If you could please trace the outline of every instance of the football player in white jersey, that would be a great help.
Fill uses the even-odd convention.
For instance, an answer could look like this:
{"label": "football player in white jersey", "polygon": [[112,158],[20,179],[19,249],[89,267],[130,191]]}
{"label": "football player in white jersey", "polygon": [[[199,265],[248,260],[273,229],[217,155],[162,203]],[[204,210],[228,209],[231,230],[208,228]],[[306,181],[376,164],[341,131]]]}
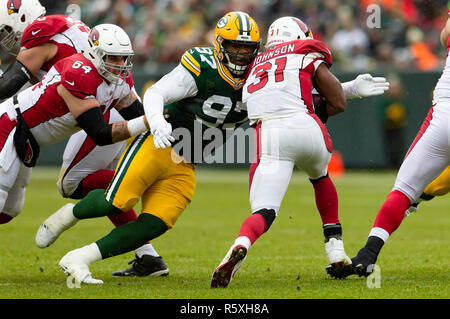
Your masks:
{"label": "football player in white jersey", "polygon": [[[57,14],[53,15],[45,15],[46,9],[36,0],[20,1],[0,0],[0,47],[17,58],[0,78],[0,99],[8,98],[26,88],[27,83],[34,83],[41,80],[54,64],[60,60],[73,54],[82,52],[86,43],[90,28],[82,22],[69,16]],[[82,198],[93,189],[106,189],[113,176],[116,165],[126,145],[126,141],[103,146],[96,145],[83,130],[71,136],[65,148],[61,170],[57,185],[60,194],[66,198],[78,199]],[[151,244],[147,243],[136,251],[137,258],[146,256],[139,274],[133,275],[168,275],[168,269],[164,261]],[[136,219],[138,214],[133,210],[107,216],[115,226],[120,226]],[[105,115],[105,120],[110,124],[124,120],[123,116],[114,108]],[[0,211],[0,224],[9,222],[14,218]],[[142,115],[139,110],[132,113],[128,110],[128,119]],[[132,99],[137,95],[134,89],[128,98]]]}
{"label": "football player in white jersey", "polygon": [[40,146],[51,145],[64,139],[81,129],[85,130],[97,145],[106,145],[127,139],[148,130],[145,114],[131,120],[107,124],[104,119],[104,114],[114,107],[120,111],[135,108],[144,109],[137,98],[129,99],[134,86],[130,70],[132,65],[130,59],[133,54],[131,42],[126,34],[120,27],[113,25],[100,25],[93,29],[86,40],[87,44],[83,53],[74,54],[55,63],[41,82],[0,103],[0,212],[11,218],[17,216],[23,208],[26,187],[31,177],[32,168],[36,163]]}
{"label": "football player in white jersey", "polygon": [[[445,65],[443,72],[434,89],[432,105],[417,135],[409,149],[399,170],[393,187],[378,212],[364,247],[360,249],[357,255],[351,259],[352,263],[340,268],[331,267],[329,273],[333,277],[344,278],[350,275],[368,276],[372,273],[380,251],[390,236],[402,223],[405,213],[412,203],[417,202],[426,187],[446,169],[450,163],[450,58],[447,54]],[[450,17],[440,34],[440,43],[447,48],[447,53],[450,49]]]}
{"label": "football player in white jersey", "polygon": [[[359,76],[357,80],[342,85],[329,69],[332,63],[331,53],[324,43],[314,39],[310,30],[300,19],[293,17],[283,17],[273,22],[269,28],[267,38],[266,51],[255,58],[248,71],[246,83],[243,90],[243,100],[246,104],[250,123],[255,128],[257,157],[250,170],[250,201],[252,213],[243,223],[238,236],[226,255],[212,275],[211,288],[227,287],[245,259],[250,248],[261,235],[268,230],[276,217],[290,180],[294,166],[303,170],[308,174],[314,189],[316,204],[322,220],[325,239],[325,250],[330,263],[337,267],[351,262],[344,250],[341,227],[338,216],[338,199],[335,187],[328,175],[327,167],[331,157],[332,142],[323,123],[331,116],[346,110],[346,98],[350,98],[382,94],[389,88],[384,78],[373,78],[368,74]],[[323,98],[321,102],[315,106],[312,93],[315,88]],[[361,93],[361,84],[367,92]]]}

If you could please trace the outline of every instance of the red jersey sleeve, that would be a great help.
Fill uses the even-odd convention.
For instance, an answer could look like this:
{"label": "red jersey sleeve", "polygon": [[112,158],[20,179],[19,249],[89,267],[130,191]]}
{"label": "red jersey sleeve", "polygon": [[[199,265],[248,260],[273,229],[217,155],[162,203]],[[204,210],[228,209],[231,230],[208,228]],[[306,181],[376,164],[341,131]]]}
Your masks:
{"label": "red jersey sleeve", "polygon": [[66,30],[70,27],[69,22],[64,15],[51,15],[38,18],[25,28],[24,32],[21,39],[21,47],[24,47],[28,49],[39,45],[48,42],[50,38],[57,34]]}
{"label": "red jersey sleeve", "polygon": [[95,98],[97,93],[97,89],[103,81],[101,77],[92,63],[84,58],[82,54],[75,54],[58,62],[55,67],[61,76],[61,84],[73,95],[81,99]]}
{"label": "red jersey sleeve", "polygon": [[326,63],[330,68],[332,64],[332,57],[331,52],[325,43],[321,41],[313,39],[308,39],[304,40],[296,40],[292,42],[296,45],[295,53],[300,54],[309,55],[313,55],[315,65],[317,64],[316,61],[322,61]]}
{"label": "red jersey sleeve", "polygon": [[308,39],[306,40],[302,40],[304,41],[306,46],[310,51],[310,53],[319,53],[321,56],[318,58],[323,60],[330,67],[331,67],[333,62],[331,52],[327,45],[323,42],[318,40],[312,39]]}

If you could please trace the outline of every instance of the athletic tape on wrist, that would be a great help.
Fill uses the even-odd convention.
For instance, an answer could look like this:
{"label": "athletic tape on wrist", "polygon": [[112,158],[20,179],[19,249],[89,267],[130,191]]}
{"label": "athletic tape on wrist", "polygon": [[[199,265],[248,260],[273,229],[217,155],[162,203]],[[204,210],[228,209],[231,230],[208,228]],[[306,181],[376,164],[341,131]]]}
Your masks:
{"label": "athletic tape on wrist", "polygon": [[136,136],[148,130],[145,124],[144,117],[145,116],[141,116],[139,117],[128,121],[128,129],[131,137],[132,136]]}

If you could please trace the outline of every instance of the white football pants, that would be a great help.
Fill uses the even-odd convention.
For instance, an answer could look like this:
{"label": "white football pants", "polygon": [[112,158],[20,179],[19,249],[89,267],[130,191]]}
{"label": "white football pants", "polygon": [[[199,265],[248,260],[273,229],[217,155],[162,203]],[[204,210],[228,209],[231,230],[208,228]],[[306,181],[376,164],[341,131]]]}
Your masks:
{"label": "white football pants", "polygon": [[255,134],[258,145],[255,149],[259,150],[259,161],[253,164],[250,173],[250,201],[252,213],[264,208],[278,211],[288,186],[295,165],[300,169],[306,172],[311,179],[315,179],[325,176],[331,156],[331,145],[327,146],[325,141],[329,138],[324,126],[317,118],[305,113],[288,118],[279,119],[263,120],[256,128]]}
{"label": "white football pants", "polygon": [[450,100],[439,102],[433,105],[409,150],[400,168],[394,185],[393,190],[398,190],[405,194],[413,203],[419,198],[426,186],[440,174],[450,163]]}

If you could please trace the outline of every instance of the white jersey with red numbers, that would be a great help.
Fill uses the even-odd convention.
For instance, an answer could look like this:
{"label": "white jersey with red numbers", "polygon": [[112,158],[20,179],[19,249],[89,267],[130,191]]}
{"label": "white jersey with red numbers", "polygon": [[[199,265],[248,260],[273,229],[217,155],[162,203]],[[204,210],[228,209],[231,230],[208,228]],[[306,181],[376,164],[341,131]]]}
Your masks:
{"label": "white jersey with red numbers", "polygon": [[82,52],[84,48],[90,29],[86,24],[69,16],[61,15],[48,15],[36,19],[29,25],[25,29],[21,39],[21,44],[22,50],[32,48],[47,43],[51,43],[57,46],[57,51],[54,57],[42,66],[36,77],[41,80],[54,64],[60,60],[74,54]]}
{"label": "white jersey with red numbers", "polygon": [[280,44],[258,55],[254,60],[249,69],[246,83],[243,90],[243,101],[247,104],[248,116],[251,123],[263,119],[289,116],[300,112],[309,113],[314,113],[312,99],[313,77],[319,65],[324,62],[331,66],[332,60],[330,50],[323,42],[312,39],[297,40]]}
{"label": "white jersey with red numbers", "polygon": [[59,61],[52,67],[42,81],[35,85],[18,94],[18,101],[24,119],[40,146],[50,145],[60,141],[81,129],[62,98],[57,94],[57,86],[62,85],[73,95],[81,99],[95,98],[99,103],[103,113],[107,112],[122,98],[128,95],[133,87],[133,80],[131,75],[127,78],[126,82],[107,84],[100,75],[94,65],[80,53]]}

